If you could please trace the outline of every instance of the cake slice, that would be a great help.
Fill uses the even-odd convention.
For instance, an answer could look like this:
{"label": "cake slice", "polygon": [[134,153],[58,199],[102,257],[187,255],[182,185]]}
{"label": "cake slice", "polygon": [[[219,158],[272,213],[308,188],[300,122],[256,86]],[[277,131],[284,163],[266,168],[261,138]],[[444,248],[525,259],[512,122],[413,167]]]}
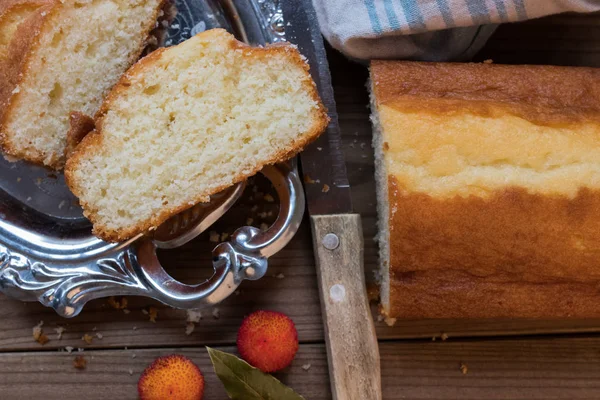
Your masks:
{"label": "cake slice", "polygon": [[371,65],[371,85],[379,212],[379,239],[381,255],[381,298],[384,314],[391,318],[522,318],[600,317],[600,127],[600,69],[567,67],[374,61]]}
{"label": "cake slice", "polygon": [[0,64],[2,80],[0,84],[0,141],[6,154],[59,169],[64,165],[71,114],[75,112],[92,118],[97,111],[104,97],[125,71],[138,59],[166,5],[165,0],[9,0],[0,5]]}
{"label": "cake slice", "polygon": [[69,187],[79,199],[85,214],[93,223],[93,232],[106,241],[121,241],[158,226],[171,216],[256,173],[266,165],[289,159],[320,135],[326,126],[328,118],[308,71],[308,65],[295,47],[285,44],[256,49],[245,45],[223,30],[217,29],[201,33],[174,47],[158,50],[141,60],[128,71],[108,96],[98,115],[95,131],[86,136],[67,162],[65,173]]}

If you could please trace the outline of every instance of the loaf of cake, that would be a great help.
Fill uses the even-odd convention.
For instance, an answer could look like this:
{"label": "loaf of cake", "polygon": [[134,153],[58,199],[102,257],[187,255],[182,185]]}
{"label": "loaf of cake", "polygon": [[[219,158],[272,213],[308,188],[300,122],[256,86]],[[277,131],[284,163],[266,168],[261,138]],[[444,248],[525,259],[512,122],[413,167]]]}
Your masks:
{"label": "loaf of cake", "polygon": [[138,59],[167,4],[164,0],[3,0],[0,4],[0,140],[5,154],[59,169],[64,165],[72,112],[93,118],[107,92],[116,84],[122,74]]}
{"label": "loaf of cake", "polygon": [[544,66],[521,66],[373,61],[370,68],[378,199],[382,311],[389,318],[591,317],[600,317],[600,69]]}
{"label": "loaf of cake", "polygon": [[157,227],[171,216],[256,173],[266,165],[289,159],[320,135],[327,125],[328,118],[309,73],[307,64],[295,47],[285,44],[259,48],[248,47],[223,30],[216,29],[201,33],[176,46],[157,50],[141,60],[128,71],[107,97],[96,119],[96,130],[86,136],[66,163],[65,174],[68,185],[78,198],[86,216],[93,222],[93,232],[106,241],[121,241]]}

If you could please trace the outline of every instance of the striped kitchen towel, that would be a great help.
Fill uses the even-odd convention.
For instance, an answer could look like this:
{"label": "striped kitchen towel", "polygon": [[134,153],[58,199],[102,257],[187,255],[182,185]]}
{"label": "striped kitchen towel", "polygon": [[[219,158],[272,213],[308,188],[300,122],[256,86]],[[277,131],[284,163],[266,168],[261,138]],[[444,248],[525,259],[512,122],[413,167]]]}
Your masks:
{"label": "striped kitchen towel", "polygon": [[333,46],[350,57],[360,59],[384,58],[426,60],[431,61],[466,60],[472,57],[483,45],[499,23],[519,21],[567,11],[590,12],[600,10],[600,0],[313,0],[323,34]]}

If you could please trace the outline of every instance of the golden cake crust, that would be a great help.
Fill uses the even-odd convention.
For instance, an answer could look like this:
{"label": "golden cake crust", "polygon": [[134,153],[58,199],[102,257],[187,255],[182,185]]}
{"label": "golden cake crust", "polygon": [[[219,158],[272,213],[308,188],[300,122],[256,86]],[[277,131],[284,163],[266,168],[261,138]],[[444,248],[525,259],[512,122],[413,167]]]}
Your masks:
{"label": "golden cake crust", "polygon": [[[103,117],[110,109],[113,101],[126,93],[131,81],[137,75],[142,74],[147,68],[151,68],[167,49],[161,48],[143,58],[126,72],[104,101],[95,119],[96,129],[85,137],[68,160],[65,169],[65,177],[70,190],[81,199],[82,189],[73,175],[82,160],[98,151],[103,145]],[[127,229],[113,230],[100,224],[94,209],[88,204],[80,200],[85,215],[93,224],[93,233],[101,239],[112,242],[122,241],[155,228],[173,216],[200,202],[208,201],[211,195],[226,189],[229,185],[219,187],[208,193],[202,193],[196,196],[189,204],[177,207],[164,207],[161,212],[151,218]],[[323,132],[329,121],[326,110],[321,101],[314,83],[311,79],[306,79],[303,83],[304,87],[318,106],[317,117],[311,128],[297,143],[281,151],[268,161],[264,165],[274,164],[288,160],[300,152]],[[290,51],[291,45],[287,44],[276,44],[262,48],[252,47],[231,38],[228,43],[231,49],[237,49],[249,56],[258,59],[265,59],[275,54],[285,54],[289,62],[306,71],[306,76],[311,77],[308,73],[309,67],[296,50]],[[220,40],[223,34],[230,36],[221,29],[214,29],[197,34],[208,40]],[[252,172],[237,175],[232,179],[232,184],[240,182],[257,173],[262,169],[263,165],[257,165]]]}
{"label": "golden cake crust", "polygon": [[371,63],[372,84],[377,104],[400,105],[404,111],[440,113],[467,112],[489,115],[499,111],[509,112],[533,122],[543,124],[559,124],[593,120],[600,122],[600,69],[583,67],[539,66],[535,65],[517,66],[489,64],[481,64],[405,62],[376,60]]}
{"label": "golden cake crust", "polygon": [[[508,185],[489,191],[484,195],[442,196],[414,190],[393,174],[385,176],[387,188],[388,214],[379,217],[389,219],[388,259],[381,261],[388,270],[388,303],[382,304],[384,313],[392,318],[487,318],[516,317],[521,318],[600,317],[599,294],[600,276],[600,190],[582,185],[575,196],[547,193],[534,193],[522,187]],[[578,135],[578,126],[600,124],[600,69],[539,66],[512,66],[477,64],[447,64],[376,61],[371,66],[373,101],[377,107],[386,106],[398,112],[440,116],[475,115],[493,119],[514,116],[542,126],[560,126]],[[390,150],[387,142],[380,145],[383,156]]]}
{"label": "golden cake crust", "polygon": [[[28,9],[30,14],[20,23],[12,36],[7,38],[5,53],[0,56],[0,145],[4,143],[3,131],[2,127],[5,115],[8,111],[11,97],[16,94],[14,92],[22,78],[27,62],[27,58],[31,48],[35,43],[43,23],[53,8],[54,0],[7,0],[0,2],[0,30],[7,28],[8,20],[12,14]],[[6,149],[10,154],[10,149]]]}
{"label": "golden cake crust", "polygon": [[519,187],[496,191],[491,197],[484,199],[474,196],[467,198],[437,199],[422,193],[405,193],[393,177],[389,177],[389,199],[392,204],[390,214],[390,316],[407,318],[580,317],[600,316],[598,289],[600,282],[600,192],[582,189],[574,199],[528,193]]}

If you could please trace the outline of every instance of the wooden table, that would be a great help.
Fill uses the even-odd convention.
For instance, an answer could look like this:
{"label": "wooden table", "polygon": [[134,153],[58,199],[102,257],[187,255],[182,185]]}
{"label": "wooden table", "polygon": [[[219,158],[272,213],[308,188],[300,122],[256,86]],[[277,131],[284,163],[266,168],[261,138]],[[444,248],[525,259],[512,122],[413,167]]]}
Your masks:
{"label": "wooden table", "polygon": [[[155,357],[177,352],[192,358],[202,370],[207,380],[205,399],[226,399],[225,392],[212,371],[204,346],[208,345],[228,351],[235,351],[236,332],[244,316],[257,309],[272,309],[286,313],[296,322],[301,346],[293,365],[278,377],[309,399],[330,399],[326,356],[309,227],[305,222],[291,244],[270,260],[269,275],[256,282],[245,282],[238,293],[213,310],[206,310],[204,318],[190,335],[186,335],[186,312],[167,308],[144,298],[129,298],[127,312],[112,308],[105,300],[89,303],[80,316],[70,320],[62,319],[37,303],[25,304],[0,296],[0,399],[128,399],[136,397],[136,386],[140,373]],[[600,320],[468,320],[415,320],[397,322],[393,328],[377,321],[380,343],[384,399],[599,399],[600,392]],[[367,72],[364,67],[350,63],[332,50],[330,60],[355,207],[363,216],[367,275],[370,279],[377,264],[376,222],[368,95],[365,88]],[[539,63],[600,66],[600,14],[586,16],[562,15],[520,24],[502,26],[478,57],[479,61],[491,58],[498,63]],[[196,282],[210,274],[210,244],[207,233],[183,248],[161,253],[161,258],[175,277],[186,282]],[[231,232],[245,222],[249,214],[276,212],[274,204],[250,198],[263,197],[250,191],[240,204],[214,227],[217,232]],[[32,328],[41,321],[50,341],[43,346],[32,340]],[[76,355],[83,355],[87,361],[86,370],[76,370],[72,363]],[[143,311],[149,305],[159,309],[155,324]],[[80,338],[87,333],[95,337],[90,345]],[[59,341],[55,330],[58,326],[67,329]],[[63,349],[68,346],[75,348],[72,354]],[[467,367],[466,375],[461,372],[461,363]],[[259,210],[252,212],[253,204],[261,205]],[[257,214],[255,224],[263,221]]]}

